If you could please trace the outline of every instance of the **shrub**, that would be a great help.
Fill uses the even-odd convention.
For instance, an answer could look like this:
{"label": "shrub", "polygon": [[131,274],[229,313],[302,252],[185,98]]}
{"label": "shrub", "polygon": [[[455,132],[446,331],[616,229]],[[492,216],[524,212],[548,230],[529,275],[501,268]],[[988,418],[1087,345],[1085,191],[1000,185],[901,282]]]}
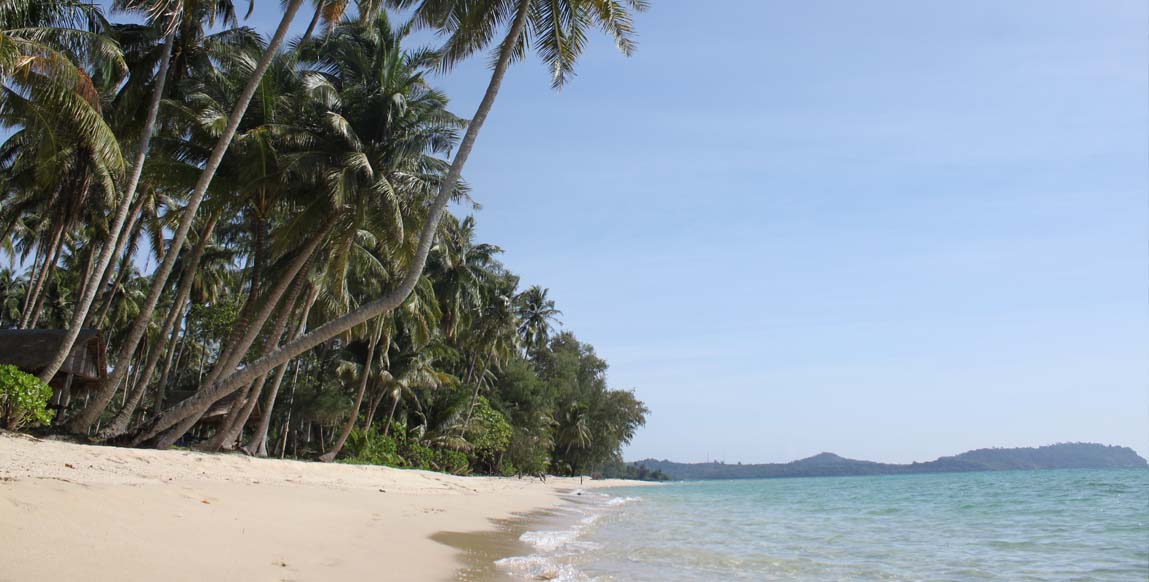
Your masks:
{"label": "shrub", "polygon": [[498,459],[511,443],[513,430],[503,414],[491,407],[487,399],[483,397],[479,397],[475,405],[471,424],[466,435],[474,450],[476,457],[493,469],[497,463]]}
{"label": "shrub", "polygon": [[26,373],[11,365],[0,365],[0,425],[11,430],[18,430],[34,424],[49,424],[54,413],[46,408],[52,396],[52,388],[33,375]]}
{"label": "shrub", "polygon": [[440,449],[432,449],[430,464],[431,469],[458,475],[464,475],[469,473],[469,460],[467,455],[460,451],[438,448]]}
{"label": "shrub", "polygon": [[350,456],[342,461],[352,464],[361,464],[382,465],[400,467],[406,466],[405,462],[398,452],[398,442],[392,437],[379,434],[372,428],[365,432],[355,428],[350,435],[344,449]]}

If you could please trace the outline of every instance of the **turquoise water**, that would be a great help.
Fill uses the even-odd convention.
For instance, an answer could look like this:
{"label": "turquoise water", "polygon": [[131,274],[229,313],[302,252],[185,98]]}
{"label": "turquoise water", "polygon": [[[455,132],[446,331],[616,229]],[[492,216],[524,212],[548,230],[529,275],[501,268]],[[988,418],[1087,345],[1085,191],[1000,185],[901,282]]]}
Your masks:
{"label": "turquoise water", "polygon": [[609,497],[589,490],[576,498],[569,528],[527,532],[523,537],[539,551],[535,554],[503,561],[502,566],[512,577],[572,580],[663,581],[758,580],[1056,580],[1149,581],[1149,470],[1059,470],[867,477],[694,482],[609,491]]}

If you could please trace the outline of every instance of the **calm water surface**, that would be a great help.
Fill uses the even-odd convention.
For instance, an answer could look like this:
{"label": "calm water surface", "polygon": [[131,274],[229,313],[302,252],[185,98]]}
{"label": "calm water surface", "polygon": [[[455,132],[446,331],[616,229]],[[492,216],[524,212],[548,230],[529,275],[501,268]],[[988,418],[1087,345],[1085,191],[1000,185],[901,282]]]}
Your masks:
{"label": "calm water surface", "polygon": [[1050,471],[697,482],[583,493],[572,507],[566,524],[525,532],[521,538],[535,549],[534,553],[501,560],[498,569],[511,579],[654,581],[767,580],[1046,580],[1149,581],[1149,470],[1062,470]]}

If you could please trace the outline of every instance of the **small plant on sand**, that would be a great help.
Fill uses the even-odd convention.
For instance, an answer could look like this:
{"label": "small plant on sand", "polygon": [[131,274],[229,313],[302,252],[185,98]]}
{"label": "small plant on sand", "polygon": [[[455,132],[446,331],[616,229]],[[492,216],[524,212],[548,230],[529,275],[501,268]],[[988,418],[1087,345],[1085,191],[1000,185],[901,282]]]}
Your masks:
{"label": "small plant on sand", "polygon": [[12,430],[19,430],[35,424],[49,424],[54,413],[46,409],[52,394],[51,387],[39,380],[36,376],[26,373],[11,365],[0,365],[0,427]]}

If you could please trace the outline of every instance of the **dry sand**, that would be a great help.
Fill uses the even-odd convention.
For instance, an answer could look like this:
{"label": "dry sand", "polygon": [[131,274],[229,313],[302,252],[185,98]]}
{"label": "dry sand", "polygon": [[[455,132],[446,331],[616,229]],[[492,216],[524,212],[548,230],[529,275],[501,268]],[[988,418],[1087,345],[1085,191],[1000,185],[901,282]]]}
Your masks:
{"label": "dry sand", "polygon": [[[465,532],[492,529],[493,521],[563,503],[562,492],[580,486],[578,479],[526,479],[452,476],[422,471],[251,458],[245,456],[87,446],[4,433],[0,434],[0,582],[51,581],[351,581],[355,582],[453,580],[459,568],[458,550],[430,539],[437,532]],[[582,488],[634,484],[634,482],[586,481]]]}

